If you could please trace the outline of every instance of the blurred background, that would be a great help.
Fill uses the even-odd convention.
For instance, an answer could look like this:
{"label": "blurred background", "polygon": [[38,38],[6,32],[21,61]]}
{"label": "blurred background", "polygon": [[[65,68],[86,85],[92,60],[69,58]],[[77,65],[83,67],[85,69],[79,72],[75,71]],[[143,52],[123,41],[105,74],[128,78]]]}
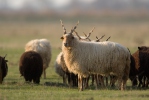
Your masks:
{"label": "blurred background", "polygon": [[[129,17],[136,18],[141,17],[145,18],[148,17],[149,13],[149,1],[147,0],[0,0],[0,14],[1,20],[8,20],[7,18],[11,19],[12,18],[17,19],[15,18],[20,19],[19,17],[25,17],[26,21],[28,17],[35,17],[39,18],[39,17],[43,18],[54,17],[74,17],[93,17],[97,18],[105,16],[108,17],[110,16],[115,17]],[[44,20],[46,19],[41,19]]]}
{"label": "blurred background", "polygon": [[110,35],[111,37],[110,41],[112,41],[120,43],[131,49],[133,51],[137,49],[137,46],[145,45],[147,46],[149,42],[149,0],[0,0],[0,48],[15,48],[20,47],[24,49],[24,46],[29,40],[37,38],[46,38],[50,41],[53,48],[57,48],[61,47],[61,40],[59,39],[63,33],[59,20],[62,19],[68,32],[75,25],[78,20],[81,21],[76,31],[81,35],[83,35],[83,32],[88,33],[94,26],[95,29],[91,36],[91,40],[96,40],[95,36],[101,37],[99,36],[104,35],[106,36],[102,40],[102,41],[106,40]]}

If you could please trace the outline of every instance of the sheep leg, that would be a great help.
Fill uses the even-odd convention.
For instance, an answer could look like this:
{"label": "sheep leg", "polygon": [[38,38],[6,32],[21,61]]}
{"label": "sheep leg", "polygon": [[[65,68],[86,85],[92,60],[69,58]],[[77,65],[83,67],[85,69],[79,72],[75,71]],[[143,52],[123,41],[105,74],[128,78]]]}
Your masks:
{"label": "sheep leg", "polygon": [[79,87],[78,86],[78,83],[77,85],[78,81],[78,75],[75,75],[75,86]]}
{"label": "sheep leg", "polygon": [[148,87],[149,81],[148,77],[145,84],[145,87]]}
{"label": "sheep leg", "polygon": [[1,66],[2,62],[2,59],[0,59],[0,84],[2,84],[2,71],[1,67],[3,66]]}
{"label": "sheep leg", "polygon": [[91,75],[92,79],[92,83],[91,81],[92,87],[94,84],[94,79],[95,75],[93,74]]}
{"label": "sheep leg", "polygon": [[2,59],[0,59],[0,84],[2,84],[2,71],[1,67],[2,63]]}
{"label": "sheep leg", "polygon": [[40,82],[40,78],[34,78],[33,81],[35,84],[39,84]]}
{"label": "sheep leg", "polygon": [[115,86],[115,82],[117,81],[117,76],[111,75],[110,76],[110,86],[113,87]]}
{"label": "sheep leg", "polygon": [[106,87],[105,86],[104,81],[104,77],[102,75],[98,75],[98,78],[102,88]]}
{"label": "sheep leg", "polygon": [[118,79],[118,88],[119,90],[123,90],[123,81],[121,76],[119,76]]}
{"label": "sheep leg", "polygon": [[31,78],[28,76],[29,77],[25,76],[25,81],[27,82],[31,82],[32,80],[32,78]]}
{"label": "sheep leg", "polygon": [[72,73],[68,73],[68,81],[69,87],[72,87],[73,85],[72,79],[73,81],[72,77]]}
{"label": "sheep leg", "polygon": [[108,86],[108,76],[105,76],[106,80],[106,86]]}
{"label": "sheep leg", "polygon": [[98,78],[98,74],[96,74],[95,73],[94,78],[96,82],[95,81],[96,84],[95,85],[97,91],[99,83]]}
{"label": "sheep leg", "polygon": [[79,91],[83,91],[83,77],[82,76],[78,74],[78,87]]}
{"label": "sheep leg", "polygon": [[84,78],[83,79],[83,87],[86,88],[88,87],[88,77]]}
{"label": "sheep leg", "polygon": [[90,74],[86,79],[86,84],[85,88],[88,88],[89,84]]}
{"label": "sheep leg", "polygon": [[71,80],[72,86],[77,86],[77,82],[76,84],[77,79],[77,75],[76,75],[72,73],[71,76]]}
{"label": "sheep leg", "polygon": [[143,76],[143,82],[142,87],[145,87],[146,76]]}
{"label": "sheep leg", "polygon": [[45,72],[46,68],[43,68],[44,79],[46,79],[46,70]]}
{"label": "sheep leg", "polygon": [[67,75],[66,72],[63,76],[63,83],[66,84],[67,84],[66,79],[67,79]]}

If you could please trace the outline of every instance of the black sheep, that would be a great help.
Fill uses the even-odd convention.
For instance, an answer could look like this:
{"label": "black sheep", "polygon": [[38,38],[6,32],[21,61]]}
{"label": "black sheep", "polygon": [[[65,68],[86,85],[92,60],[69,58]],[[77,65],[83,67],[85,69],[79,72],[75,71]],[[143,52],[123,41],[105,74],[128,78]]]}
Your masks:
{"label": "black sheep", "polygon": [[8,60],[5,60],[6,55],[5,57],[1,57],[0,55],[0,62],[1,74],[0,72],[1,76],[1,82],[0,82],[1,84],[4,78],[7,74],[8,70],[8,68],[7,64]]}
{"label": "black sheep", "polygon": [[43,61],[41,57],[37,52],[31,51],[26,51],[28,52],[24,52],[21,57],[20,60],[19,67],[20,73],[23,77],[24,75],[25,81],[27,81],[31,82],[33,79],[33,82],[39,84],[40,82],[40,78],[42,74],[43,68]]}
{"label": "black sheep", "polygon": [[[147,85],[146,83],[145,85],[145,80],[146,78],[149,79],[149,47],[141,46],[143,47],[138,47],[139,53],[140,64],[139,71],[140,76],[139,74],[138,76],[140,84],[141,82],[142,84],[142,88],[143,86],[144,88],[146,84],[146,87]],[[143,79],[144,77],[144,82],[142,83],[142,77]]]}

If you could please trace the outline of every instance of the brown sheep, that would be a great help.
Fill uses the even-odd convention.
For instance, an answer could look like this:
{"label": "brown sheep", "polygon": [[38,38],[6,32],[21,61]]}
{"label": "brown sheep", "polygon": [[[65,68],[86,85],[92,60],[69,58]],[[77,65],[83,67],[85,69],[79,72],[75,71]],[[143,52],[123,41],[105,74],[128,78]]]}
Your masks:
{"label": "brown sheep", "polygon": [[[132,77],[132,73],[134,77],[135,74],[135,77],[139,76],[138,77],[139,83],[138,87],[140,87],[142,85],[143,88],[145,85],[145,80],[142,84],[142,79],[143,77],[147,77],[149,80],[149,73],[148,75],[149,70],[149,66],[148,68],[149,62],[148,64],[149,58],[149,47],[143,46],[137,48],[139,49],[133,54],[132,55],[134,59],[135,63],[135,70],[134,67],[132,71],[130,68],[130,76],[128,77]],[[132,83],[137,84],[137,80],[134,78],[133,77],[133,81],[131,78]]]}
{"label": "brown sheep", "polygon": [[138,47],[139,53],[139,59],[140,63],[139,72],[138,78],[141,85],[142,79],[144,76],[144,81],[142,85],[142,87],[148,86],[147,85],[146,83],[145,85],[145,80],[146,78],[149,79],[149,47],[143,46],[142,47]]}
{"label": "brown sheep", "polygon": [[31,82],[33,79],[33,82],[39,84],[40,82],[40,78],[42,74],[43,68],[43,61],[40,55],[41,54],[36,53],[38,52],[32,51],[27,51],[29,52],[25,52],[21,55],[19,64],[19,68],[21,76],[24,76],[26,82],[27,81]]}

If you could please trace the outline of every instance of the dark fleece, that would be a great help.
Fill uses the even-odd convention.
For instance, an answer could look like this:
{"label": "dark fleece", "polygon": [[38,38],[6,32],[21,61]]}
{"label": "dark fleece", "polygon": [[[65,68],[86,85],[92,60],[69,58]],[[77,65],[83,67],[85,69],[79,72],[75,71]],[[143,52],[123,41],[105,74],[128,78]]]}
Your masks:
{"label": "dark fleece", "polygon": [[29,52],[24,52],[21,57],[20,60],[19,67],[20,73],[23,77],[24,75],[25,81],[29,81],[29,82],[33,81],[35,83],[39,84],[40,82],[40,78],[42,74],[43,68],[43,61],[40,55],[41,54],[36,53],[38,52],[31,51],[27,51]]}

